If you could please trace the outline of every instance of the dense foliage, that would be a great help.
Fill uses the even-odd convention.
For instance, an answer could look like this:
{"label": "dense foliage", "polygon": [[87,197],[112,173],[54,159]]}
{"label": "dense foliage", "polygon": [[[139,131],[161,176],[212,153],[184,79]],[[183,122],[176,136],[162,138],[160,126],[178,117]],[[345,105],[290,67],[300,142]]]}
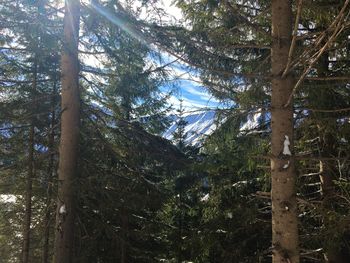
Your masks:
{"label": "dense foliage", "polygon": [[[160,8],[157,1],[81,1],[79,49],[80,66],[79,85],[81,99],[79,157],[76,183],[74,250],[74,262],[270,262],[274,248],[271,242],[270,157],[271,99],[271,1],[179,0],[174,2],[182,11],[183,17],[175,23],[164,22],[165,11]],[[57,173],[61,115],[65,108],[60,105],[61,83],[61,61],[64,3],[52,0],[34,1],[23,0],[11,1],[1,0],[0,5],[0,262],[51,262],[53,256],[58,178]],[[350,180],[349,151],[350,129],[349,108],[350,104],[349,67],[349,1],[298,1],[293,2],[294,27],[290,60],[285,70],[292,72],[295,79],[294,96],[294,154],[296,162],[298,212],[301,262],[350,262]],[[172,120],[167,100],[171,94],[162,88],[173,85],[171,66],[163,57],[165,52],[186,64],[212,95],[227,104],[216,112],[216,130],[199,145],[193,146],[185,144],[186,131],[185,110],[182,106],[178,109],[177,127],[171,143],[160,136]],[[24,258],[27,246],[28,258]]]}

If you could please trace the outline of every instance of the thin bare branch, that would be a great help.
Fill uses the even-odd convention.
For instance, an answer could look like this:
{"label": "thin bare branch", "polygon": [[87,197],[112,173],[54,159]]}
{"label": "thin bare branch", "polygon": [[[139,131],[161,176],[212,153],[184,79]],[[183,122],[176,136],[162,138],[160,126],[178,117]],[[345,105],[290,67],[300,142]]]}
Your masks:
{"label": "thin bare branch", "polygon": [[287,64],[285,69],[282,75],[282,79],[283,78],[288,74],[291,64],[295,47],[296,43],[296,39],[298,30],[298,26],[302,8],[302,1],[304,0],[299,0],[298,2],[297,9],[297,13],[296,15],[294,27],[292,35],[292,39],[290,49],[289,51]]}
{"label": "thin bare branch", "polygon": [[[343,20],[345,16],[345,11],[350,1],[350,0],[346,0],[343,7],[336,18],[324,33],[324,36],[319,39],[316,43],[316,45],[319,45],[322,41],[327,31],[331,31],[334,28],[332,35],[331,35],[326,43],[311,57],[311,61],[308,66],[306,70],[304,70],[304,71],[299,79],[295,85],[289,97],[287,102],[284,106],[284,107],[288,107],[289,106],[294,95],[298,88],[304,80],[307,75],[310,71],[313,66],[327,49],[335,40],[339,34],[343,31],[345,27],[343,24]],[[348,15],[347,13],[346,18]]]}

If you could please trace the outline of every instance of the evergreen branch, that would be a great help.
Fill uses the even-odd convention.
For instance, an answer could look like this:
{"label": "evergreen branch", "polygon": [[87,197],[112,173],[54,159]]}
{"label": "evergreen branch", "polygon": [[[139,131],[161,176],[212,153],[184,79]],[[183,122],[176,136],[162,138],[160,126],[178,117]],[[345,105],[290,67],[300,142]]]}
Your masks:
{"label": "evergreen branch", "polygon": [[[331,161],[344,160],[348,160],[348,157],[325,157],[313,155],[301,155],[297,154],[292,157],[296,160],[309,160],[322,161],[320,160],[327,161]],[[277,157],[274,157],[270,154],[266,154],[268,155],[252,155],[247,157],[254,159],[258,159],[269,160]]]}
{"label": "evergreen branch", "polygon": [[[191,66],[199,68],[203,70],[205,70],[213,72],[231,77],[237,76],[238,77],[249,78],[268,79],[272,79],[270,78],[272,77],[259,74],[251,73],[237,73],[223,70],[219,69],[207,68],[205,66],[192,62],[184,57],[178,53],[172,50],[161,43],[158,43],[154,38],[153,40],[150,36],[146,36],[144,32],[143,32],[135,26],[130,23],[128,23],[128,28],[136,35],[138,40],[142,39],[142,42],[144,42],[148,44],[152,44],[154,45],[161,50],[173,56],[183,62]],[[123,13],[127,13],[123,7],[119,4],[117,5],[119,10],[120,9]],[[101,6],[99,6],[99,8],[104,8]],[[141,23],[137,21],[135,21],[139,24]],[[108,14],[111,15],[113,14]]]}
{"label": "evergreen branch", "polygon": [[328,113],[337,112],[341,112],[350,111],[350,106],[349,108],[335,109],[316,109],[308,108],[308,110],[315,112],[321,112]]}
{"label": "evergreen branch", "polygon": [[241,77],[245,78],[264,79],[271,79],[271,76],[267,76],[255,73],[237,73],[225,70],[213,68],[208,68],[204,66],[191,61],[185,58],[179,54],[160,44],[154,43],[158,48],[173,56],[186,64],[190,66],[204,70],[215,73],[230,77]]}
{"label": "evergreen branch", "polygon": [[[271,46],[267,44],[262,44],[256,43],[253,41],[240,41],[238,42],[234,42],[224,45],[220,45],[221,43],[214,42],[217,46],[218,47],[222,48],[239,49],[265,49],[270,50]],[[176,38],[176,34],[173,33],[178,29],[172,29],[172,27],[169,31],[168,29],[153,25],[150,25],[144,22],[139,21],[139,24],[149,28],[149,30],[150,30],[154,32],[161,33],[164,35],[166,34],[169,38]],[[199,44],[198,48],[200,48],[204,49],[203,44],[201,41],[193,38],[184,38],[186,39],[182,39],[183,42],[187,44]]]}
{"label": "evergreen branch", "polygon": [[[0,79],[0,83],[1,82],[5,84],[10,83],[19,84],[32,83],[32,80],[23,80],[7,79]],[[42,80],[37,80],[37,82],[49,82],[54,80],[51,79],[40,79]]]}
{"label": "evergreen branch", "polygon": [[252,28],[256,31],[261,33],[265,35],[266,36],[270,36],[270,33],[265,31],[263,28],[258,25],[255,24],[250,21],[245,16],[241,15],[241,14],[240,10],[232,5],[231,4],[228,0],[224,0],[224,5],[233,13],[231,14],[236,14],[240,19],[242,21],[247,25]]}
{"label": "evergreen branch", "polygon": [[6,50],[21,51],[28,51],[28,49],[26,48],[19,48],[8,46],[10,47],[0,47],[0,50]]}
{"label": "evergreen branch", "polygon": [[117,77],[118,75],[119,74],[115,74],[108,72],[104,72],[100,70],[96,70],[89,67],[85,67],[80,70],[81,72],[92,73],[98,75],[110,77]]}
{"label": "evergreen branch", "polygon": [[20,126],[14,126],[2,128],[0,128],[0,131],[10,130],[14,129],[18,129],[27,128],[31,126],[32,125],[22,125]]}
{"label": "evergreen branch", "polygon": [[106,54],[106,52],[104,51],[88,51],[78,50],[78,52],[82,54],[95,55]]}
{"label": "evergreen branch", "polygon": [[330,76],[328,77],[305,77],[305,80],[316,81],[333,81],[337,80],[342,81],[350,81],[350,76]]}
{"label": "evergreen branch", "polygon": [[159,71],[177,62],[180,59],[175,59],[165,64],[155,68],[151,68],[147,69],[144,73],[143,71],[143,74],[147,74],[145,75]]}
{"label": "evergreen branch", "polygon": [[[17,162],[9,165],[0,165],[0,171],[3,171],[22,166],[27,163],[27,160],[21,160]],[[44,160],[48,157],[54,154],[58,154],[58,151],[52,151],[50,152],[46,152],[37,156],[36,158],[36,162],[43,160]]]}

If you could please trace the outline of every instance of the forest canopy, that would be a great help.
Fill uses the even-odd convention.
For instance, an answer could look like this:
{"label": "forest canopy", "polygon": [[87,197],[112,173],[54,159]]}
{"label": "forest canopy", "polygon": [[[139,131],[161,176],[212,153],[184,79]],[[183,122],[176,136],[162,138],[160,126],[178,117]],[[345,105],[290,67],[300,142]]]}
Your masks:
{"label": "forest canopy", "polygon": [[350,0],[176,0],[172,1],[146,0],[65,0],[0,0],[0,261],[29,263],[112,262],[164,262],[311,263],[315,262],[350,263],[350,115]]}

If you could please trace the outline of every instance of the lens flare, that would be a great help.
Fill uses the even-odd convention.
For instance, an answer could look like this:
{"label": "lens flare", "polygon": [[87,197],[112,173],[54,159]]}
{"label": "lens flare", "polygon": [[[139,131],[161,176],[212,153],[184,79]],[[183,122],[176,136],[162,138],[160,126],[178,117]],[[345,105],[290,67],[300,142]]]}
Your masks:
{"label": "lens flare", "polygon": [[118,17],[118,16],[94,1],[90,1],[90,6],[97,12],[104,17],[117,26],[132,37],[145,44],[147,44],[147,43],[144,37],[139,33],[129,24],[124,20]]}

